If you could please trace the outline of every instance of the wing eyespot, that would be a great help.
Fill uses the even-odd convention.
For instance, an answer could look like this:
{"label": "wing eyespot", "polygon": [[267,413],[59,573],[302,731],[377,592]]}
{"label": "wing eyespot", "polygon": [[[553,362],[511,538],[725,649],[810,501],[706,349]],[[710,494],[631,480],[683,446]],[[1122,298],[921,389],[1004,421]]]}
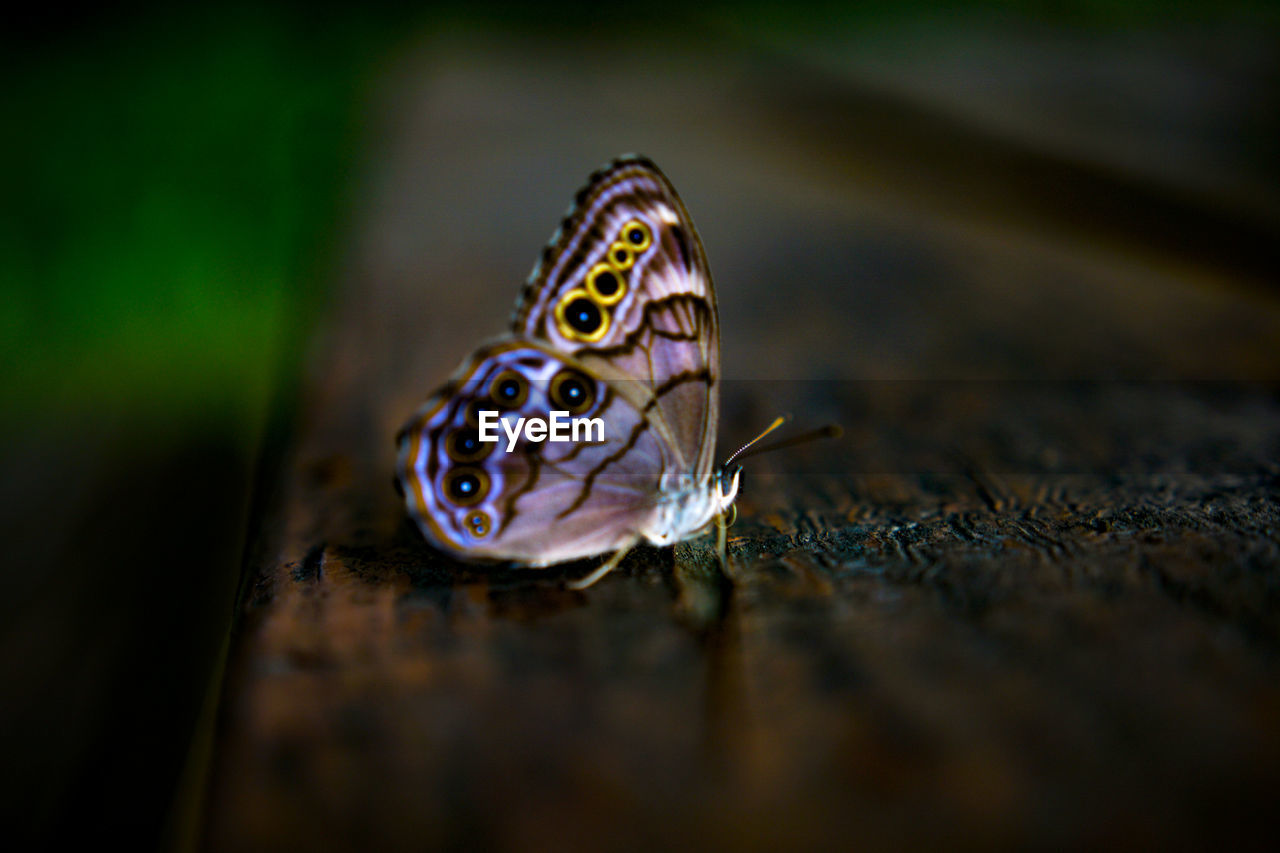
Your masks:
{"label": "wing eyespot", "polygon": [[573,416],[581,415],[591,410],[595,404],[597,396],[595,382],[578,370],[564,368],[552,378],[548,396],[553,405],[568,412]]}
{"label": "wing eyespot", "polygon": [[489,387],[489,394],[493,401],[503,410],[508,411],[518,409],[527,401],[529,389],[527,379],[520,373],[510,368],[502,371],[494,378]]}
{"label": "wing eyespot", "polygon": [[568,291],[558,302],[554,312],[557,326],[562,336],[569,340],[585,342],[596,342],[604,337],[610,327],[610,316],[604,305],[593,298],[588,290],[579,288]]}
{"label": "wing eyespot", "polygon": [[478,430],[473,428],[464,427],[455,430],[448,435],[445,442],[445,449],[448,456],[454,463],[470,463],[480,461],[488,457],[497,443],[480,441]]}
{"label": "wing eyespot", "polygon": [[482,468],[471,466],[460,466],[450,470],[444,475],[442,483],[444,493],[450,502],[459,507],[473,506],[484,500],[490,488],[490,480],[488,475]]}
{"label": "wing eyespot", "polygon": [[621,231],[622,238],[620,242],[625,242],[636,255],[646,250],[652,243],[652,233],[647,224],[638,219],[633,219],[626,224]]}
{"label": "wing eyespot", "polygon": [[471,537],[478,540],[487,538],[492,531],[493,527],[491,518],[488,513],[482,510],[476,510],[467,514],[464,520],[464,526]]}
{"label": "wing eyespot", "polygon": [[609,264],[616,270],[620,272],[628,270],[635,264],[636,253],[628,244],[622,241],[615,241],[610,247],[607,255]]}
{"label": "wing eyespot", "polygon": [[593,267],[586,278],[586,289],[589,295],[598,303],[608,306],[616,304],[624,297],[627,289],[624,278],[618,268],[608,263],[600,263]]}

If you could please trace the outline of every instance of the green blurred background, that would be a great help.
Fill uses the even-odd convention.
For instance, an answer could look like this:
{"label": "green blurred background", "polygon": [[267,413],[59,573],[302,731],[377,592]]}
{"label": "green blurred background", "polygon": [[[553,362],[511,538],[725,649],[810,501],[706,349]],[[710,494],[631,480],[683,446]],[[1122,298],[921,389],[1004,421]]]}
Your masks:
{"label": "green blurred background", "polygon": [[7,49],[4,215],[0,261],[6,280],[3,321],[7,414],[133,414],[149,421],[213,416],[237,424],[260,419],[280,354],[296,344],[322,286],[328,246],[341,214],[339,199],[353,163],[360,93],[380,53],[396,43],[389,15],[281,7],[234,6],[195,11],[155,8],[114,16],[106,12],[63,33],[53,21],[30,42]]}
{"label": "green blurred background", "polygon": [[[488,32],[535,39],[608,39],[619,30],[694,53],[704,46],[824,64],[850,43],[891,66],[904,46],[982,38],[1012,29],[1065,33],[1082,43],[1133,33],[1205,34],[1221,57],[1223,39],[1241,38],[1264,63],[1245,77],[1273,87],[1250,96],[1243,120],[1203,144],[1235,146],[1256,174],[1275,179],[1277,37],[1280,16],[1271,2],[1014,2],[735,3],[557,4],[553,10],[519,4],[445,6],[401,3],[128,5],[77,17],[48,11],[6,27],[2,43],[4,137],[0,138],[0,383],[6,589],[3,606],[5,801],[21,829],[41,838],[122,830],[141,844],[173,837],[175,790],[198,800],[199,732],[211,709],[254,498],[255,466],[283,439],[310,333],[325,314],[326,294],[361,211],[353,201],[376,125],[370,121],[381,80],[424,40]],[[1274,217],[1274,186],[1256,194],[1247,179],[1221,192],[1263,218]]]}

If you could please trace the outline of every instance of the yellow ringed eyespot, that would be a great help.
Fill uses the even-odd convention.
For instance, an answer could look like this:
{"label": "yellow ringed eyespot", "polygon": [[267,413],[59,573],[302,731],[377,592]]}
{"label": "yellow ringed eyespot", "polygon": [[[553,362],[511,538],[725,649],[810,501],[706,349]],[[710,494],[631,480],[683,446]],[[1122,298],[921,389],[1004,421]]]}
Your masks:
{"label": "yellow ringed eyespot", "polygon": [[612,265],[615,270],[624,271],[631,268],[634,263],[636,254],[631,247],[621,241],[611,244],[607,254],[608,262]]}
{"label": "yellow ringed eyespot", "polygon": [[586,288],[589,295],[597,302],[604,305],[613,305],[620,301],[626,293],[626,285],[623,278],[616,268],[607,263],[601,263],[594,266],[588,274],[586,281]]}
{"label": "yellow ringed eyespot", "polygon": [[555,317],[560,334],[569,339],[586,342],[594,342],[603,338],[609,327],[609,315],[602,305],[593,299],[587,290],[579,288],[568,292],[560,299],[555,309]]}
{"label": "yellow ringed eyespot", "polygon": [[552,404],[574,416],[580,415],[588,411],[593,407],[596,397],[596,385],[591,379],[579,371],[572,369],[564,369],[553,377],[549,390],[549,398]]}
{"label": "yellow ringed eyespot", "polygon": [[515,370],[507,369],[499,373],[490,384],[490,396],[500,409],[505,410],[517,409],[524,404],[528,396],[528,383],[524,376]]}
{"label": "yellow ringed eyespot", "polygon": [[652,234],[648,226],[642,220],[634,219],[622,227],[620,241],[625,243],[637,254],[647,249],[652,243]]}
{"label": "yellow ringed eyespot", "polygon": [[456,506],[467,507],[480,503],[488,493],[491,481],[483,469],[472,466],[459,466],[448,471],[443,477],[443,490],[446,497]]}
{"label": "yellow ringed eyespot", "polygon": [[486,442],[480,441],[477,428],[461,427],[448,434],[445,443],[446,452],[449,458],[455,462],[464,463],[480,461],[488,456],[496,445],[496,442]]}
{"label": "yellow ringed eyespot", "polygon": [[490,534],[492,527],[490,516],[482,510],[475,510],[467,515],[464,521],[465,526],[467,530],[474,538],[481,539],[485,538]]}

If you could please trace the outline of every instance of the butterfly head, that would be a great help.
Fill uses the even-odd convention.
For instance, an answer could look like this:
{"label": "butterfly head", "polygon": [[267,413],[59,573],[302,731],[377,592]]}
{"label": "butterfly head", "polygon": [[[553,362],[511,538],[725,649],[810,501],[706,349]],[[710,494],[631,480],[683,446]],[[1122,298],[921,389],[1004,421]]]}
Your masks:
{"label": "butterfly head", "polygon": [[715,494],[715,499],[718,506],[718,514],[724,514],[729,512],[739,491],[742,466],[731,463],[727,463],[717,470],[713,476],[712,488]]}

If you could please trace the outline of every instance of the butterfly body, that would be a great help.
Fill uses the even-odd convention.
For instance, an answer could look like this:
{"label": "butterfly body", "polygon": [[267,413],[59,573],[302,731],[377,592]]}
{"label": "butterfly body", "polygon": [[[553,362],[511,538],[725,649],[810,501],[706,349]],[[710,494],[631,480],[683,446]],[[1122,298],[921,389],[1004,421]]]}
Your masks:
{"label": "butterfly body", "polygon": [[717,469],[709,483],[699,483],[687,474],[665,481],[659,485],[663,498],[658,505],[651,526],[642,532],[646,540],[652,544],[662,546],[675,544],[701,532],[729,510],[735,500],[739,486],[740,469]]}
{"label": "butterfly body", "polygon": [[[461,558],[543,566],[628,549],[641,540],[665,546],[699,533],[729,509],[738,491],[738,470],[712,469],[718,413],[719,343],[715,297],[701,244],[685,209],[667,179],[648,160],[632,156],[619,159],[593,175],[533,271],[512,320],[511,335],[480,347],[400,431],[397,473],[410,514],[430,541]],[[592,440],[535,442],[523,437],[511,447],[488,441],[479,426],[486,411],[508,420],[566,414],[603,427]]]}

